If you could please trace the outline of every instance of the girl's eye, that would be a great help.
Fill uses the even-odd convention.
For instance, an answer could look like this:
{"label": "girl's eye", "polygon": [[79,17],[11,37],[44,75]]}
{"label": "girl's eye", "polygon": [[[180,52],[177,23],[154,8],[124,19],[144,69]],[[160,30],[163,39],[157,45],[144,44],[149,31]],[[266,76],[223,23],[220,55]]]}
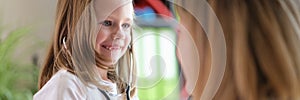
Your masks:
{"label": "girl's eye", "polygon": [[130,27],[130,24],[126,23],[121,25],[123,26],[122,27],[126,29]]}
{"label": "girl's eye", "polygon": [[107,26],[112,26],[112,21],[106,20],[102,23],[102,25]]}

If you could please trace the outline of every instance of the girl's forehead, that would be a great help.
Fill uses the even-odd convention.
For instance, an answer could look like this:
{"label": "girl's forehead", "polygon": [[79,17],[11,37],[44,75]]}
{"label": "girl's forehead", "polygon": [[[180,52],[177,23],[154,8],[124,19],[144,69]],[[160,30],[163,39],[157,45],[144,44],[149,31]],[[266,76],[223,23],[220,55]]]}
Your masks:
{"label": "girl's forehead", "polygon": [[127,10],[127,12],[132,14],[133,13],[133,9],[132,0],[94,0],[93,3],[94,8],[95,10],[96,16],[98,21],[106,19],[107,17],[115,12],[118,12],[119,13]]}
{"label": "girl's forehead", "polygon": [[129,4],[128,4],[126,5],[125,5],[121,7],[118,8],[111,13],[108,17],[111,17],[117,19],[115,18],[120,18],[125,17],[129,19],[133,19],[133,6]]}

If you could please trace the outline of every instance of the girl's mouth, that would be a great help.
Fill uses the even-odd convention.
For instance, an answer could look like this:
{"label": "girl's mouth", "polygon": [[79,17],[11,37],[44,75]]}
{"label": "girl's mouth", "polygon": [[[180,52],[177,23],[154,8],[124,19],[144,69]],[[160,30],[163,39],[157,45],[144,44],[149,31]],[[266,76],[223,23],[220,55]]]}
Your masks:
{"label": "girl's mouth", "polygon": [[103,48],[110,51],[119,50],[121,49],[121,47],[117,45],[101,45]]}

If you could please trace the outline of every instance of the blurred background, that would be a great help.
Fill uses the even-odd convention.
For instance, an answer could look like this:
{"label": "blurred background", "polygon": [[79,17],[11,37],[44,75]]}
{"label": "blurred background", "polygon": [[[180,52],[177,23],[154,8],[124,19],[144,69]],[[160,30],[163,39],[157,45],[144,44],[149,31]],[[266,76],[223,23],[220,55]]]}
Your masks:
{"label": "blurred background", "polygon": [[[40,67],[42,63],[54,30],[54,23],[56,0],[0,0],[0,100],[31,100],[34,93],[37,93],[37,83],[39,67]],[[176,40],[177,38],[175,25],[176,19],[171,3],[165,0],[134,0],[135,4],[136,21],[137,27],[134,29],[136,34],[134,43],[136,54],[138,69],[138,95],[141,100],[178,100],[179,98],[181,85],[182,85],[179,65],[176,56]]]}
{"label": "blurred background", "polygon": [[39,67],[42,62],[43,57],[48,45],[49,41],[51,38],[53,30],[54,17],[56,1],[54,0],[41,1],[39,0],[0,0],[0,100],[31,100],[33,95],[37,90],[37,85],[38,73]]}

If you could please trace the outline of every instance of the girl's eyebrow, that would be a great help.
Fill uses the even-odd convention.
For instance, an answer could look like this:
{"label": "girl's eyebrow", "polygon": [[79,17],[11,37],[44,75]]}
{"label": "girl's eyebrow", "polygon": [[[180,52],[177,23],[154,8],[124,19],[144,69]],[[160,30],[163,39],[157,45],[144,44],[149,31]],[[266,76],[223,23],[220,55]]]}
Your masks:
{"label": "girl's eyebrow", "polygon": [[[108,16],[107,19],[114,19],[112,20],[118,19],[119,16],[118,16],[110,15],[112,16]],[[133,20],[133,18],[127,17],[126,16],[125,21],[129,21]]]}

